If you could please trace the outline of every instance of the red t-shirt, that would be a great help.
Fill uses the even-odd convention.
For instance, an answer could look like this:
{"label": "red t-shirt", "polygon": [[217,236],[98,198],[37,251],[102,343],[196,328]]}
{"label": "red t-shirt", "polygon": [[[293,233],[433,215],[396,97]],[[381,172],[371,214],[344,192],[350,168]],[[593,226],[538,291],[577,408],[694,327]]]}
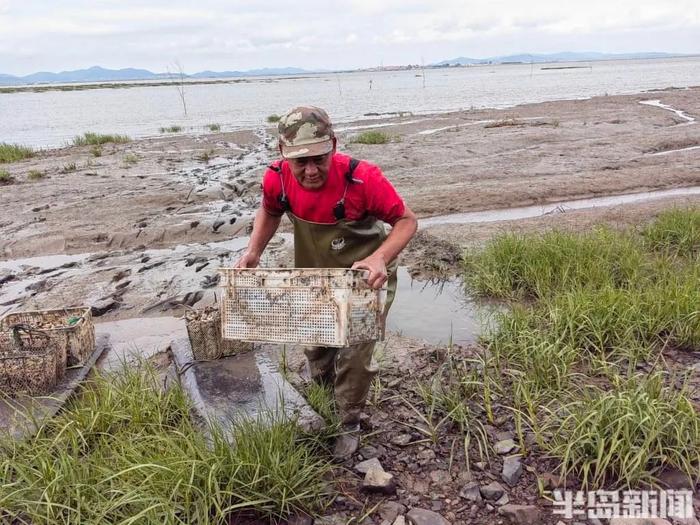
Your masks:
{"label": "red t-shirt", "polygon": [[[268,167],[263,178],[263,195],[262,204],[265,210],[273,215],[280,215],[284,212],[278,200],[282,193],[281,176],[284,182],[285,191],[293,214],[303,220],[323,224],[332,224],[338,222],[332,211],[343,195],[346,184],[345,175],[348,171],[351,157],[336,152],[333,156],[327,180],[321,188],[313,190],[303,188],[294,177],[286,161],[281,163],[282,170],[281,175]],[[394,188],[377,166],[365,161],[360,161],[352,176],[362,182],[349,184],[345,198],[345,219],[350,221],[362,219],[369,215],[392,225],[404,214],[405,208],[403,201]]]}

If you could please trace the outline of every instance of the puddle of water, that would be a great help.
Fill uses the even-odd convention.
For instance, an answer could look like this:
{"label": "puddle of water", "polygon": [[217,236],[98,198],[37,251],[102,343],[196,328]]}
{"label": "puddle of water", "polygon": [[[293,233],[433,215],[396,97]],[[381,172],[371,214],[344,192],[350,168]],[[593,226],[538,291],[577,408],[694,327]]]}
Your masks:
{"label": "puddle of water", "polygon": [[656,107],[675,113],[679,117],[691,123],[695,122],[695,118],[689,115],[684,112],[666,104],[662,104],[660,100],[656,99],[657,100],[649,100],[639,101],[640,104]]}
{"label": "puddle of water", "polygon": [[678,149],[663,151],[650,154],[650,156],[662,156],[671,154],[676,153],[690,151],[698,149],[700,149],[700,146],[692,146],[690,147],[682,148]]}
{"label": "puddle of water", "polygon": [[613,206],[632,203],[656,200],[668,197],[694,195],[700,194],[700,186],[681,188],[651,192],[646,192],[558,202],[544,205],[471,212],[431,217],[419,220],[419,227],[423,227],[442,224],[460,224],[516,220],[542,216],[550,214],[582,209]]}
{"label": "puddle of water", "polygon": [[406,267],[399,267],[397,292],[387,320],[387,331],[398,332],[405,336],[424,340],[432,344],[447,344],[451,338],[453,343],[462,344],[474,343],[481,332],[483,324],[488,318],[491,307],[476,304],[467,298],[458,279],[447,281],[437,284],[412,280]]}
{"label": "puddle of water", "polygon": [[0,268],[14,272],[22,271],[24,267],[38,267],[43,269],[56,268],[64,264],[75,262],[81,263],[91,254],[80,254],[72,255],[59,254],[55,255],[50,255],[0,261]]}

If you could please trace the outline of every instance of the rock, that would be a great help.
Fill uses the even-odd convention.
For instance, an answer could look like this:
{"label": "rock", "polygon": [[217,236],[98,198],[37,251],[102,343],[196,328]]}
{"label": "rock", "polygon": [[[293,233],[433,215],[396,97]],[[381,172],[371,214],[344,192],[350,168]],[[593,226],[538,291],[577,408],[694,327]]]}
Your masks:
{"label": "rock", "polygon": [[387,501],[382,504],[378,507],[378,512],[381,518],[393,524],[397,518],[401,515],[405,514],[407,509],[403,504],[393,501]]}
{"label": "rock", "polygon": [[508,504],[501,507],[498,512],[505,517],[512,523],[516,525],[536,525],[541,523],[541,518],[540,511],[536,506]]}
{"label": "rock", "polygon": [[365,475],[365,477],[362,483],[362,489],[369,492],[380,492],[386,494],[395,494],[396,490],[396,484],[393,475],[377,468],[370,468]]}
{"label": "rock", "polygon": [[481,496],[485,499],[494,501],[498,499],[505,493],[505,489],[503,487],[500,483],[494,481],[488,485],[480,487]]}
{"label": "rock", "polygon": [[372,446],[365,446],[361,448],[360,448],[358,452],[365,460],[375,458],[379,456],[379,452],[378,452],[377,448],[376,448]]}
{"label": "rock", "polygon": [[417,458],[420,460],[429,461],[429,460],[433,460],[437,457],[434,451],[430,449],[426,449],[421,451],[417,454]]}
{"label": "rock", "polygon": [[511,487],[515,486],[518,482],[522,474],[523,469],[520,456],[509,456],[505,458],[501,476],[504,481]]}
{"label": "rock", "polygon": [[119,303],[118,303],[111,298],[107,298],[96,302],[91,305],[91,312],[93,317],[99,317],[119,307]]}
{"label": "rock", "polygon": [[515,436],[513,432],[505,431],[507,432],[496,432],[495,436],[497,441],[513,440]]}
{"label": "rock", "polygon": [[412,508],[407,515],[408,523],[415,525],[450,525],[450,522],[448,521],[440,515],[432,511],[419,508]]}
{"label": "rock", "polygon": [[354,470],[362,474],[366,474],[369,470],[374,468],[381,471],[385,471],[382,466],[378,459],[373,458],[358,463],[354,466]]}
{"label": "rock", "polygon": [[286,525],[313,525],[314,521],[312,517],[304,513],[300,513],[292,516],[287,520]]}
{"label": "rock", "polygon": [[494,502],[498,506],[502,506],[507,504],[510,502],[508,493],[504,493],[499,499]]}
{"label": "rock", "polygon": [[431,471],[429,475],[431,479],[435,484],[440,486],[448,484],[452,481],[452,477],[447,471],[443,470],[435,470]]}
{"label": "rock", "polygon": [[411,435],[409,434],[402,434],[395,436],[391,441],[392,444],[403,447],[408,445],[412,440]]}
{"label": "rock", "polygon": [[475,462],[474,465],[477,469],[483,471],[485,470],[487,466],[486,462]]}
{"label": "rock", "polygon": [[688,478],[688,476],[678,469],[669,468],[660,473],[658,480],[661,485],[666,488],[679,490],[683,489],[692,490],[694,489],[694,484],[692,480]]}
{"label": "rock", "polygon": [[518,447],[512,439],[508,439],[506,440],[498,441],[494,446],[495,452],[500,455],[504,455],[509,453]]}
{"label": "rock", "polygon": [[482,498],[478,482],[470,482],[463,487],[460,492],[460,497],[468,501],[479,503],[482,501]]}
{"label": "rock", "polygon": [[394,520],[393,525],[406,525],[406,521],[404,516],[399,516]]}

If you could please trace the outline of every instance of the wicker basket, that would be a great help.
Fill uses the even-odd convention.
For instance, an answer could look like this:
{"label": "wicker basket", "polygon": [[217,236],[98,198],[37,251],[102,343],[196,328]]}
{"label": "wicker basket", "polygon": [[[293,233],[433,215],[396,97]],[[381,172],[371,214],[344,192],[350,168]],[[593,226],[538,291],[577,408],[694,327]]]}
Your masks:
{"label": "wicker basket", "polygon": [[222,305],[223,338],[228,339],[277,343],[289,343],[314,346],[345,347],[355,344],[380,340],[384,338],[384,318],[383,313],[386,301],[386,289],[375,290],[368,286],[363,277],[363,271],[343,268],[254,269],[222,268],[220,284],[224,289]]}
{"label": "wicker basket", "polygon": [[209,307],[202,310],[188,310],[185,315],[186,325],[193,355],[195,360],[214,360],[224,357],[242,353],[252,349],[252,343],[222,339],[220,311],[216,308]]}
{"label": "wicker basket", "polygon": [[63,376],[65,369],[65,362],[53,335],[45,331],[32,329],[26,326],[19,325],[9,330],[0,332],[0,393],[14,396],[18,394],[39,395],[49,393]]}
{"label": "wicker basket", "polygon": [[[52,344],[57,347],[58,366],[62,368],[69,366],[82,366],[95,349],[95,331],[90,307],[76,307],[63,309],[36,311],[30,311],[11,313],[0,319],[0,332],[5,332],[11,330],[13,326],[21,325],[45,332],[51,337]],[[61,377],[64,372],[60,372]]]}

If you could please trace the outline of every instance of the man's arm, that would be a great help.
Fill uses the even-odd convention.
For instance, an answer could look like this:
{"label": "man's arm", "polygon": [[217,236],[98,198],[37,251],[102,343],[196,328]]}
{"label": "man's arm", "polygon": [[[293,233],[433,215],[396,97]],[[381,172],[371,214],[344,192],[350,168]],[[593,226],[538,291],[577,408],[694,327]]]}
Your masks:
{"label": "man's arm", "polygon": [[353,264],[352,268],[364,269],[369,270],[370,274],[367,280],[368,284],[377,290],[387,281],[388,277],[386,266],[393,261],[406,246],[417,230],[417,219],[414,213],[406,206],[403,214],[395,223],[390,233],[387,238],[376,251],[364,259],[357,261]]}
{"label": "man's arm", "polygon": [[258,210],[254,220],[253,231],[245,253],[237,262],[235,266],[239,268],[256,268],[259,264],[260,258],[265,248],[270,240],[277,230],[281,221],[281,216],[275,216],[268,212],[261,206]]}

